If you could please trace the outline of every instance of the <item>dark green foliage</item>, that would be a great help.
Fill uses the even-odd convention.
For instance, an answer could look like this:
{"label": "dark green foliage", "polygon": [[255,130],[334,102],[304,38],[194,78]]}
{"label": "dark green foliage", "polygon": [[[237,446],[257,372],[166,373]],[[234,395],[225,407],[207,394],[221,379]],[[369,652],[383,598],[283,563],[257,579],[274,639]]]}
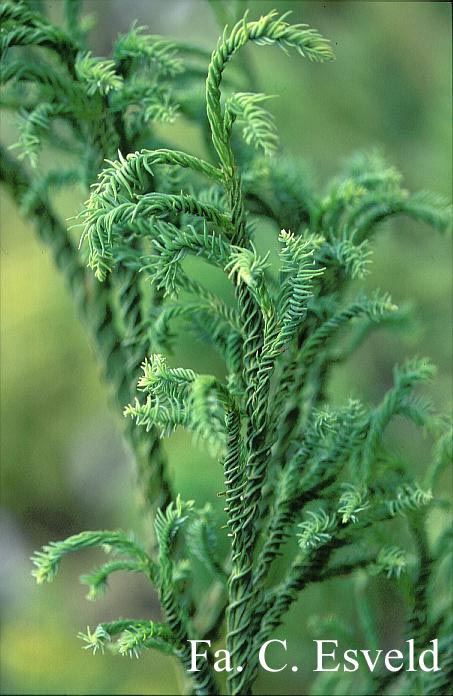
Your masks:
{"label": "dark green foliage", "polygon": [[[233,665],[245,667],[228,675],[228,694],[249,694],[257,674],[257,652],[306,585],[354,573],[383,574],[393,583],[406,574],[407,635],[421,645],[438,634],[446,656],[448,624],[429,602],[433,569],[445,551],[440,543],[431,548],[425,537],[425,522],[439,473],[451,457],[447,423],[414,391],[434,375],[429,361],[415,358],[395,369],[394,384],[375,407],[352,400],[335,409],[327,402],[326,387],[332,368],[349,357],[373,326],[398,324],[407,318],[384,293],[347,299],[351,280],[362,278],[370,266],[371,240],[383,220],[402,213],[444,232],[451,222],[447,203],[428,193],[410,194],[402,186],[400,175],[376,154],[355,157],[324,194],[308,189],[302,164],[278,154],[275,124],[263,107],[266,95],[232,89],[238,79],[242,90],[251,89],[245,76],[223,77],[226,66],[245,43],[273,44],[319,63],[334,58],[329,42],[305,25],[292,25],[274,11],[255,21],[246,16],[224,33],[209,61],[205,105],[189,91],[204,76],[199,63],[208,59],[200,49],[150,35],[135,25],[114,43],[111,60],[92,57],[85,45],[86,30],[75,1],[65,2],[67,30],[51,25],[32,2],[1,2],[2,106],[18,113],[18,157],[29,160],[32,172],[3,151],[1,179],[27,215],[35,220],[40,237],[50,246],[98,347],[101,362],[127,419],[126,433],[134,451],[145,498],[155,517],[155,536],[149,552],[121,532],[86,532],[46,546],[33,557],[37,582],[53,579],[64,554],[98,545],[120,556],[80,578],[94,600],[106,589],[111,572],[144,572],[159,596],[165,621],[125,620],[102,624],[80,636],[95,653],[113,644],[121,655],[137,655],[149,647],[178,657],[186,671],[191,666],[188,639],[225,634]],[[217,520],[208,504],[200,509],[173,496],[159,439],[181,425],[219,456],[224,470],[226,520]],[[406,417],[438,439],[423,487],[412,479],[410,463],[393,460],[384,439],[387,424],[397,415]],[[163,355],[177,338],[170,331],[175,318],[186,319],[201,340],[214,346],[224,358],[227,374],[225,382],[185,367],[169,367]],[[211,162],[159,144],[153,132],[154,121],[172,121],[179,111],[196,121],[213,146]],[[81,252],[52,210],[53,189],[78,184],[90,192],[77,221],[82,229]],[[196,255],[223,272],[234,288],[234,305],[229,306],[186,272],[184,258]],[[256,212],[271,218],[281,229],[278,271],[257,252],[253,239]],[[221,689],[211,665],[203,662],[199,672],[188,674],[194,694],[215,694]],[[208,603],[197,608],[188,580],[202,562],[212,584]],[[72,166],[43,172],[39,165],[42,148],[72,156]],[[404,515],[414,540],[415,560],[400,547],[396,515]],[[363,693],[382,693],[399,676],[369,679],[362,684]],[[292,558],[278,581],[270,572],[288,541]],[[220,558],[218,539],[227,532],[231,547],[228,558]],[[241,129],[244,152],[233,152],[232,134]],[[435,688],[426,676],[426,693],[445,693],[441,676]],[[385,521],[389,543],[383,545],[380,530]],[[410,681],[400,693],[414,693]],[[365,602],[362,621],[370,626]]]}

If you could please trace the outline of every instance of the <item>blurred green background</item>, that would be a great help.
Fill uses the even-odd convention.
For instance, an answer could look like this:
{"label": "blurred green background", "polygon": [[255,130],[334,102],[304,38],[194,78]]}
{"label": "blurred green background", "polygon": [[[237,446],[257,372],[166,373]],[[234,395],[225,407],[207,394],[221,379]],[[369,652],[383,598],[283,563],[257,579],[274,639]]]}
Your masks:
{"label": "blurred green background", "polygon": [[[97,603],[87,603],[77,577],[99,559],[90,552],[68,559],[55,583],[38,588],[30,577],[32,551],[50,539],[61,538],[84,529],[109,528],[141,529],[133,469],[120,437],[119,417],[114,414],[91,347],[47,251],[36,241],[33,228],[24,221],[2,191],[1,206],[1,395],[2,469],[0,595],[3,619],[1,693],[31,694],[171,694],[180,690],[179,678],[173,662],[150,652],[137,661],[108,654],[94,657],[82,648],[76,632],[118,616],[157,617],[157,603],[144,582],[132,575],[113,578],[110,591]],[[403,175],[410,190],[429,189],[450,196],[451,187],[451,6],[442,2],[269,2],[257,0],[247,3],[253,18],[273,8],[293,11],[292,19],[313,25],[333,41],[337,59],[334,64],[314,65],[276,49],[252,47],[249,53],[261,89],[281,96],[269,104],[276,117],[283,147],[309,161],[321,186],[336,173],[343,160],[353,151],[378,145]],[[330,391],[334,401],[344,401],[351,394],[373,403],[390,384],[392,365],[408,354],[429,355],[440,368],[431,393],[439,410],[449,409],[451,345],[450,243],[423,225],[399,220],[382,228],[375,248],[373,270],[365,285],[390,291],[396,304],[411,299],[421,326],[406,335],[377,331],[360,350],[355,360],[334,377]],[[153,32],[184,38],[212,49],[219,31],[209,4],[199,0],[85,0],[84,9],[98,17],[92,37],[93,53],[108,56],[112,39],[135,19]],[[313,665],[304,658],[313,636],[305,626],[307,607],[324,617],[336,610],[352,626],[357,623],[349,579],[336,583],[334,593],[325,585],[308,590],[276,637],[287,638],[291,653],[307,666],[296,674],[261,675],[256,693],[305,694]],[[166,443],[177,491],[201,504],[221,489],[221,475],[217,464],[179,431]],[[415,472],[422,470],[430,446],[410,426],[400,421],[389,432],[398,450],[413,463]],[[388,581],[378,580],[374,588],[384,638],[394,647],[393,621],[398,615],[398,596]],[[185,338],[178,352],[186,366],[219,373],[221,364]],[[188,150],[203,151],[195,128],[179,119],[165,133]],[[67,196],[60,201],[64,217],[75,213],[81,198]],[[433,536],[443,520],[440,512],[431,517]],[[50,2],[55,18],[61,14],[60,2]]]}

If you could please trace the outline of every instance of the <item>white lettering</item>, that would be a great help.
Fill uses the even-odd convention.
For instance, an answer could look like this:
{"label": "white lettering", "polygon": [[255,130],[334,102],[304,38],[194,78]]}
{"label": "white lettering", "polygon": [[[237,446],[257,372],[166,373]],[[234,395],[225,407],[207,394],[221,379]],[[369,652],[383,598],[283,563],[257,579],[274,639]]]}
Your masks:
{"label": "white lettering", "polygon": [[[230,659],[230,655],[229,651],[220,649],[214,653],[215,658],[219,658],[214,663],[214,670],[218,672],[223,671],[231,672],[232,670]],[[226,665],[224,667],[220,666],[222,662]],[[220,656],[223,655],[223,657]]]}
{"label": "white lettering", "polygon": [[378,662],[380,656],[382,652],[382,650],[380,650],[376,651],[377,655],[375,660],[373,663],[372,661],[369,654],[370,650],[361,650],[360,652],[364,655],[365,659],[370,671],[373,672]]}
{"label": "white lettering", "polygon": [[274,669],[268,666],[266,659],[266,651],[268,646],[272,643],[279,643],[287,650],[286,640],[282,641],[274,639],[266,642],[261,646],[259,653],[259,663],[266,671],[271,672],[279,672],[283,670],[287,667],[286,663],[283,668],[278,669]]}
{"label": "white lettering", "polygon": [[400,671],[403,667],[403,662],[398,666],[393,666],[390,660],[399,659],[403,660],[403,653],[398,650],[390,650],[385,656],[385,666],[388,671],[395,672]]}
{"label": "white lettering", "polygon": [[409,666],[407,670],[405,671],[413,672],[417,671],[416,670],[414,663],[414,641],[415,640],[411,639],[405,642],[407,642],[409,646]]}
{"label": "white lettering", "polygon": [[316,640],[314,641],[317,645],[317,667],[314,671],[322,671],[320,672],[329,671],[338,671],[340,665],[337,663],[336,667],[331,669],[323,668],[323,657],[330,657],[335,658],[335,651],[328,653],[323,653],[323,643],[333,643],[338,648],[338,641],[334,640]]}
{"label": "white lettering", "polygon": [[189,672],[195,672],[200,670],[197,667],[197,657],[201,657],[207,660],[207,650],[203,653],[196,653],[198,643],[204,643],[211,647],[211,641],[207,640],[190,640],[188,641],[191,645],[191,667]]}
{"label": "white lettering", "polygon": [[[357,650],[346,650],[344,654],[344,660],[349,663],[353,665],[353,667],[349,668],[345,665],[343,665],[343,671],[348,672],[354,672],[358,670],[359,664],[356,658],[357,656]],[[349,653],[354,655],[354,657],[349,657]]]}
{"label": "white lettering", "polygon": [[[419,665],[423,672],[433,672],[440,671],[441,668],[438,665],[438,639],[433,639],[435,640],[430,641],[433,645],[433,649],[427,649],[420,654],[419,661]],[[425,662],[425,658],[424,656],[429,654],[432,655],[432,667],[427,667]]]}

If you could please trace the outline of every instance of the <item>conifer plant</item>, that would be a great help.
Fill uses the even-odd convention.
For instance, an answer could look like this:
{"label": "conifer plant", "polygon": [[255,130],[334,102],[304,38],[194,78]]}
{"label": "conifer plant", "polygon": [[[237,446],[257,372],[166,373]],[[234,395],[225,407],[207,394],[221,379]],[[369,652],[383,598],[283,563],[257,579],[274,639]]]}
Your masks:
{"label": "conifer plant", "polygon": [[[401,323],[407,316],[385,293],[355,295],[358,282],[369,270],[372,241],[382,221],[401,213],[443,232],[449,227],[450,209],[440,197],[425,192],[412,194],[403,187],[401,176],[377,154],[354,156],[340,175],[321,192],[312,189],[300,162],[279,152],[275,122],[264,107],[268,95],[253,92],[252,73],[240,50],[247,44],[270,45],[294,54],[292,60],[329,61],[334,57],[329,41],[311,28],[274,11],[258,18],[247,13],[226,27],[212,55],[195,45],[154,36],[135,24],[115,41],[110,59],[95,58],[86,47],[90,20],[80,15],[78,0],[65,1],[65,26],[56,26],[47,18],[45,2],[6,0],[0,4],[2,108],[17,114],[18,138],[14,149],[2,147],[1,180],[24,214],[34,222],[41,241],[49,247],[89,330],[108,381],[124,414],[125,435],[134,454],[144,502],[154,521],[153,535],[140,541],[122,531],[88,531],[50,543],[32,557],[37,583],[53,580],[65,554],[100,546],[111,559],[81,578],[93,600],[106,590],[112,572],[144,573],[161,603],[162,620],[122,619],[99,624],[79,636],[95,654],[107,648],[136,657],[148,649],[178,657],[191,694],[250,694],[259,672],[258,653],[307,586],[348,575],[362,590],[358,608],[372,644],[379,646],[375,617],[366,599],[366,577],[381,573],[398,585],[405,611],[405,634],[421,650],[438,637],[442,671],[432,674],[381,671],[354,676],[358,693],[447,694],[452,655],[448,651],[449,620],[444,606],[433,601],[438,568],[447,552],[447,535],[428,542],[425,520],[436,501],[436,482],[451,456],[450,426],[416,390],[432,378],[435,369],[427,358],[412,358],[395,367],[393,384],[379,403],[372,405],[346,398],[341,406],[330,405],[327,389],[331,372],[349,358],[374,327]],[[224,489],[205,501],[184,500],[173,489],[161,440],[179,426],[193,433],[200,445],[214,452],[223,469]],[[396,415],[409,419],[433,438],[432,460],[419,482],[408,464],[382,440],[388,425]],[[170,357],[176,328],[187,324],[203,344],[216,348],[225,363],[225,380],[194,372],[189,365],[174,366]],[[171,122],[180,114],[198,126],[205,142],[205,159],[158,140],[154,124]],[[56,191],[76,185],[86,187],[86,202],[74,223],[82,229],[80,248],[71,230],[53,210]],[[235,299],[228,303],[193,276],[184,259],[197,256],[226,275]],[[258,251],[253,237],[261,218],[268,218],[279,232],[279,262]],[[315,693],[346,693],[353,677],[339,672],[317,675]],[[191,640],[211,639],[214,646],[191,672]],[[213,668],[215,646],[229,649],[232,671],[219,674]],[[214,513],[212,503],[220,493],[224,496],[224,519]],[[402,517],[412,539],[410,550],[401,546]],[[197,576],[202,568],[208,590],[197,594]],[[205,98],[193,88],[206,78]]]}

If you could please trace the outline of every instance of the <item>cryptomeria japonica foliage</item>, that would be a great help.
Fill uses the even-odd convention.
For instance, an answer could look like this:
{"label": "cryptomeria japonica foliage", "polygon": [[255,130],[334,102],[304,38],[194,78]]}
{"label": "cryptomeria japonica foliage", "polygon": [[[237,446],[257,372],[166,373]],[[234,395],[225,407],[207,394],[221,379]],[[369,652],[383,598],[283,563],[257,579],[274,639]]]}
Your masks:
{"label": "cryptomeria japonica foliage", "polygon": [[[250,694],[258,672],[258,652],[307,585],[346,575],[382,573],[403,585],[407,635],[421,649],[438,636],[444,671],[425,675],[384,672],[362,676],[361,692],[381,694],[399,678],[401,693],[448,693],[448,615],[431,600],[435,573],[447,550],[446,536],[428,544],[425,518],[435,502],[435,483],[451,456],[449,425],[416,390],[430,380],[435,370],[427,358],[411,358],[394,369],[394,382],[379,404],[370,405],[346,399],[340,407],[330,405],[325,391],[332,369],[348,360],[374,326],[402,322],[406,316],[385,293],[351,295],[351,280],[361,279],[369,269],[372,241],[383,220],[402,214],[445,232],[451,215],[445,201],[427,192],[411,194],[403,187],[400,175],[376,154],[355,156],[344,171],[321,193],[311,189],[300,162],[279,153],[275,122],[265,108],[266,94],[252,92],[247,65],[237,55],[245,44],[272,45],[294,54],[294,60],[328,61],[334,58],[329,42],[315,30],[272,12],[257,19],[248,14],[226,28],[211,56],[198,47],[150,35],[135,24],[115,41],[110,59],[95,58],[86,47],[89,24],[80,14],[77,0],[65,1],[65,26],[55,26],[46,18],[44,2],[1,2],[2,107],[18,114],[17,149],[2,149],[1,178],[23,213],[35,221],[37,232],[67,280],[125,418],[125,432],[134,453],[144,498],[154,516],[155,537],[141,542],[120,531],[87,531],[47,546],[33,556],[37,582],[52,581],[65,553],[101,546],[112,558],[82,578],[94,600],[107,589],[110,574],[120,571],[145,574],[161,602],[162,623],[129,618],[101,624],[80,636],[95,653],[107,647],[134,656],[149,648],[178,657],[193,694]],[[209,503],[199,507],[174,492],[160,440],[181,425],[218,456],[224,472],[225,519],[216,518]],[[386,427],[397,414],[410,420],[434,438],[432,459],[421,482],[414,480],[410,465],[383,442]],[[182,320],[223,357],[227,378],[223,380],[166,362]],[[173,121],[179,112],[198,125],[206,141],[207,160],[157,141],[153,124]],[[82,230],[80,249],[52,206],[55,191],[78,183],[86,187],[88,197],[76,221]],[[233,665],[225,686],[209,660],[192,673],[189,639],[224,639]],[[227,303],[190,274],[184,260],[192,254],[225,273],[234,291],[234,302]],[[280,229],[278,267],[253,244],[259,216],[271,219]],[[206,599],[192,592],[201,561],[212,582]],[[44,171],[39,165],[42,145],[61,153],[61,161]],[[414,540],[410,557],[398,542],[401,514]],[[359,608],[372,640],[377,641],[371,609],[364,599]],[[331,673],[328,689],[341,689],[345,676]],[[218,551],[220,537],[228,537],[229,552],[224,558]],[[273,566],[286,548],[284,569],[277,575]],[[206,78],[205,100],[191,87]]]}

